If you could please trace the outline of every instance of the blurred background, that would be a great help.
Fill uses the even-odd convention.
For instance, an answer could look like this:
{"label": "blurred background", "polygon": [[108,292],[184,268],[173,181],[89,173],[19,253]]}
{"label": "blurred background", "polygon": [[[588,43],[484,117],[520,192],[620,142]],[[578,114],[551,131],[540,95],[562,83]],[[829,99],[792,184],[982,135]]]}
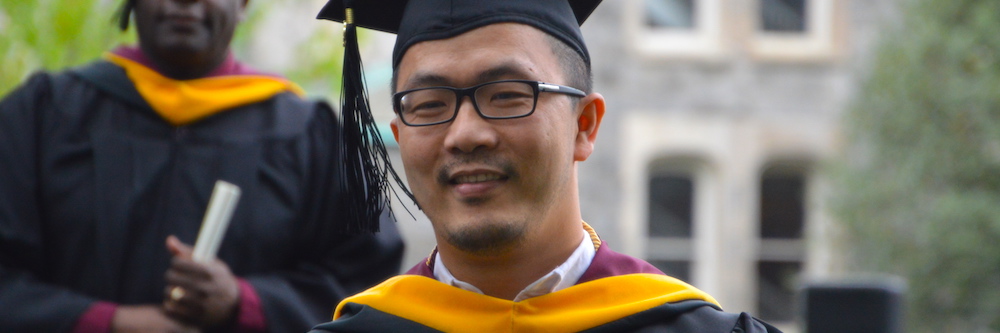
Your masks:
{"label": "blurred background", "polygon": [[[1000,332],[1000,33],[1000,0],[605,0],[582,28],[593,58],[595,89],[606,97],[608,110],[593,157],[580,164],[582,215],[614,249],[643,259],[715,296],[728,311],[747,311],[790,332],[801,332],[802,286],[841,281],[891,281],[904,290],[905,332]],[[134,42],[133,32],[120,33],[112,23],[118,0],[0,0],[0,95],[4,95],[35,70],[58,70],[88,62],[117,44]],[[302,85],[311,97],[339,101],[341,24],[312,19],[325,0],[250,0],[249,15],[239,31],[233,48],[237,57],[261,70],[284,74]],[[368,86],[377,120],[384,124],[392,117],[388,93],[393,36],[364,30],[360,35]],[[412,265],[430,252],[435,244],[429,223],[411,204],[396,202],[398,222],[408,242],[406,265]],[[391,152],[397,156],[389,131],[382,131]]]}

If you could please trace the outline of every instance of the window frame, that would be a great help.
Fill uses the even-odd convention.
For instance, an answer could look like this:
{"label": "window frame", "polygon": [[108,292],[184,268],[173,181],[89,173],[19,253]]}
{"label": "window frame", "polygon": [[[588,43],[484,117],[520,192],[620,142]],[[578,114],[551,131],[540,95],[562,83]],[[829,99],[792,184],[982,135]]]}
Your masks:
{"label": "window frame", "polygon": [[837,30],[842,28],[835,23],[844,21],[836,19],[840,14],[844,1],[830,0],[806,0],[805,32],[790,32],[764,31],[760,13],[764,0],[750,0],[752,4],[751,32],[753,31],[749,47],[751,54],[759,60],[802,61],[820,61],[832,59],[838,56],[838,50],[842,44],[838,37],[842,34]]}
{"label": "window frame", "polygon": [[630,47],[639,55],[643,57],[668,58],[685,58],[697,60],[721,60],[728,52],[724,38],[724,8],[721,0],[695,0],[694,11],[694,18],[695,26],[691,29],[676,29],[651,27],[646,24],[644,0],[627,0],[625,4],[624,19]]}
{"label": "window frame", "polygon": [[[755,217],[757,229],[755,236],[758,246],[753,262],[754,269],[753,284],[754,313],[761,313],[760,303],[762,299],[760,287],[761,283],[761,273],[759,268],[762,263],[796,263],[800,266],[796,279],[801,283],[808,273],[809,258],[807,244],[811,210],[816,208],[810,207],[811,189],[815,175],[815,171],[811,162],[800,160],[786,160],[782,159],[765,163],[758,174],[757,181],[757,216]],[[764,180],[771,175],[778,175],[782,176],[793,175],[799,177],[802,183],[802,191],[800,200],[802,213],[801,220],[801,235],[797,238],[765,238],[762,234],[761,229],[764,225],[762,208],[764,199],[763,186]],[[794,312],[790,321],[776,320],[772,318],[769,322],[784,328],[790,328],[795,327]],[[767,320],[770,318],[761,318]]]}
{"label": "window frame", "polygon": [[[706,189],[698,187],[704,186],[700,180],[697,163],[686,158],[667,158],[657,158],[650,162],[648,171],[645,179],[647,191],[646,199],[647,203],[644,222],[646,224],[644,253],[643,257],[648,261],[682,261],[688,263],[688,279],[684,281],[693,285],[698,277],[696,273],[697,258],[696,253],[696,241],[699,230],[699,204],[704,205],[703,199],[698,196]],[[687,178],[691,183],[691,191],[690,195],[691,201],[690,223],[691,233],[689,237],[677,236],[653,236],[649,229],[651,217],[649,213],[650,209],[649,204],[652,198],[650,189],[652,180],[658,176],[671,176]]]}

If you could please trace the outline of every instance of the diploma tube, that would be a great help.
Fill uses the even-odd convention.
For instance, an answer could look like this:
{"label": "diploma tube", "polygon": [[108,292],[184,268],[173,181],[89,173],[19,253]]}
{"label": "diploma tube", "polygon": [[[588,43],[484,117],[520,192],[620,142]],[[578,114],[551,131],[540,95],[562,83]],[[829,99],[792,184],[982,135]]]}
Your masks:
{"label": "diploma tube", "polygon": [[240,188],[233,184],[218,179],[216,183],[194,247],[193,254],[193,260],[200,263],[206,263],[210,262],[215,258],[224,235],[241,194]]}

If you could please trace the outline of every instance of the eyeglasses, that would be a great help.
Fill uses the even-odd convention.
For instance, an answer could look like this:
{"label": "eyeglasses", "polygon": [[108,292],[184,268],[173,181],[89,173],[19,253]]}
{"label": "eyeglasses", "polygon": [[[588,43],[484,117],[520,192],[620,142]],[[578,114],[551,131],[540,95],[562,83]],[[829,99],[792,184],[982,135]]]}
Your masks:
{"label": "eyeglasses", "polygon": [[393,95],[393,108],[404,124],[411,126],[427,126],[450,122],[456,117],[463,98],[469,95],[478,114],[485,119],[508,119],[526,117],[534,112],[540,92],[549,92],[581,97],[587,96],[583,91],[571,87],[527,80],[504,80],[485,83],[466,88],[457,88],[440,86],[414,89],[400,92]]}

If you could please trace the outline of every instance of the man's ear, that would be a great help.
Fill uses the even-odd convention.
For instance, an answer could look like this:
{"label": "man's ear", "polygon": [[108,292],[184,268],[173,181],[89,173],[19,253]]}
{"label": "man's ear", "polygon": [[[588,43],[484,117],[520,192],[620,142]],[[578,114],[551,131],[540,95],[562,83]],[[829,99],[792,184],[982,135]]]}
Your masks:
{"label": "man's ear", "polygon": [[574,161],[584,161],[592,154],[598,131],[605,112],[605,101],[602,95],[598,93],[592,93],[578,101],[578,107],[581,111],[577,119],[578,130],[575,142]]}
{"label": "man's ear", "polygon": [[397,118],[393,118],[390,122],[390,127],[392,131],[393,135],[394,138],[398,145],[399,141],[398,128],[398,124],[399,120],[397,116]]}

